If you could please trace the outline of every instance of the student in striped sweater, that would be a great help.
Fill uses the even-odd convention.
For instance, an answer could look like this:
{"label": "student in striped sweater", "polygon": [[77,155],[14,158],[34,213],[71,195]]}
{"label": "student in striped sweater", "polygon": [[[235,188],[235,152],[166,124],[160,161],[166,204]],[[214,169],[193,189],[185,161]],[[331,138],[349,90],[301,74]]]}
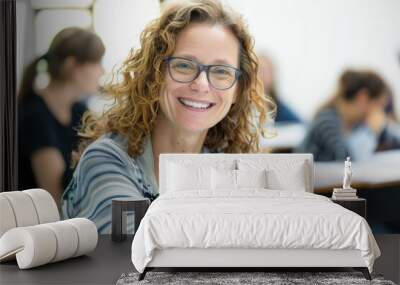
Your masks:
{"label": "student in striped sweater", "polygon": [[322,107],[315,117],[302,144],[296,150],[296,152],[306,152],[313,153],[315,161],[326,161],[345,160],[347,156],[351,156],[353,160],[362,160],[367,159],[378,149],[380,145],[385,145],[386,149],[391,148],[400,148],[400,133],[389,121],[385,112],[389,91],[383,79],[377,74],[371,71],[346,70],[340,77],[337,91],[333,98],[326,104]]}
{"label": "student in striped sweater", "polygon": [[[173,3],[163,11],[161,16],[146,27],[141,36],[141,48],[131,53],[122,66],[123,81],[106,86],[107,94],[115,99],[115,104],[99,118],[84,117],[83,141],[75,157],[79,161],[72,179],[63,196],[62,209],[64,218],[87,217],[96,223],[99,233],[109,233],[111,228],[111,202],[113,198],[130,197],[147,197],[154,200],[158,194],[158,158],[160,153],[241,152],[255,152],[259,149],[258,140],[265,122],[268,103],[260,83],[257,79],[257,62],[253,50],[253,41],[240,17],[213,0],[199,0]],[[252,117],[254,111],[260,113],[256,122]]]}

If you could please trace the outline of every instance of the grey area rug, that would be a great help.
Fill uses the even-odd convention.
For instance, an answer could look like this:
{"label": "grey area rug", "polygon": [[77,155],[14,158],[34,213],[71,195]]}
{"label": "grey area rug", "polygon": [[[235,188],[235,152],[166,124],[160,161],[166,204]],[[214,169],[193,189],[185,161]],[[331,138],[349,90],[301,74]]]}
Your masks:
{"label": "grey area rug", "polygon": [[238,284],[242,285],[251,284],[283,285],[302,284],[323,284],[332,285],[363,284],[396,285],[392,281],[384,280],[382,276],[372,274],[373,281],[366,280],[361,272],[148,272],[144,280],[138,281],[139,273],[132,273],[122,274],[117,283],[117,285],[155,284],[159,285],[168,284],[174,285],[199,284],[211,284],[215,285],[219,284],[228,285]]}

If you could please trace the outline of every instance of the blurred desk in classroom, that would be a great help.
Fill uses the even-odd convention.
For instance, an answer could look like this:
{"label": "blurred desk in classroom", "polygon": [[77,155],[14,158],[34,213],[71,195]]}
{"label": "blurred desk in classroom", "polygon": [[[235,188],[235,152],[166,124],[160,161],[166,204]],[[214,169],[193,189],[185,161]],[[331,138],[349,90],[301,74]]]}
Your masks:
{"label": "blurred desk in classroom", "polygon": [[272,137],[268,138],[260,138],[260,146],[263,152],[284,153],[289,153],[293,152],[293,149],[297,147],[302,141],[305,136],[306,132],[306,125],[297,123],[296,124],[290,123],[277,123],[274,128],[265,128],[270,133],[276,133],[276,135]]}
{"label": "blurred desk in classroom", "polygon": [[[357,196],[367,199],[367,219],[374,233],[395,234],[400,234],[400,150],[392,150],[377,153],[370,159],[366,161],[356,161],[352,163],[353,174],[352,187],[357,189]],[[344,162],[315,162],[315,174],[314,193],[324,195],[330,197],[334,187],[342,187],[342,181],[344,173]]]}
{"label": "blurred desk in classroom", "polygon": [[[352,162],[352,187],[357,188],[368,189],[379,188],[387,186],[400,185],[400,150],[392,150],[377,153],[369,159],[364,161],[356,161]],[[315,168],[315,182],[314,184],[315,192],[326,192],[329,188],[331,192],[334,187],[341,187],[343,182],[344,170],[344,162],[340,161],[336,161],[334,162],[314,162]]]}

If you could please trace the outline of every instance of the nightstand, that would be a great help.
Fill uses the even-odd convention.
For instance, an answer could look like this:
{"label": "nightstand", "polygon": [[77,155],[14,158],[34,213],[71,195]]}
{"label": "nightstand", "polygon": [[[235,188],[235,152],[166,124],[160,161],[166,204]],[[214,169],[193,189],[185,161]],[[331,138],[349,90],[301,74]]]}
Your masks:
{"label": "nightstand", "polygon": [[120,242],[126,239],[127,235],[127,212],[133,211],[134,213],[135,232],[138,229],[139,225],[147,210],[150,204],[150,200],[146,198],[118,198],[112,200],[112,240],[115,241]]}
{"label": "nightstand", "polygon": [[345,208],[350,210],[358,214],[364,218],[366,219],[366,199],[362,198],[356,198],[349,200],[331,199],[333,202],[338,204]]}

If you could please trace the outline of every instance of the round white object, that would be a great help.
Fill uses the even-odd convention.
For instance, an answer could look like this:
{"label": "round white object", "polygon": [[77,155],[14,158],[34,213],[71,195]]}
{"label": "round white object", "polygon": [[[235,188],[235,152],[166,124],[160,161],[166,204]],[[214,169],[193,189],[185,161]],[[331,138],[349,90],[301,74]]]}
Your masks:
{"label": "round white object", "polygon": [[14,213],[12,208],[8,199],[2,196],[3,193],[0,193],[0,237],[6,232],[10,229],[15,228],[16,226],[16,221]]}
{"label": "round white object", "polygon": [[22,191],[12,191],[10,192],[3,192],[2,195],[4,197],[9,201],[14,213],[17,227],[20,227],[36,225],[39,223],[38,215],[36,209],[32,200],[30,196]]}
{"label": "round white object", "polygon": [[56,248],[57,246],[56,237],[52,230],[46,227],[39,225],[34,226],[13,228],[5,233],[0,240],[0,259],[6,257],[9,255],[16,254],[17,263],[20,269],[26,269],[42,265],[52,261],[56,253]]}
{"label": "round white object", "polygon": [[85,254],[95,249],[97,245],[98,239],[98,234],[96,225],[91,221],[85,218],[75,218],[73,219],[65,220],[65,222],[69,223],[74,226],[78,234],[78,248],[74,256],[75,257]]}
{"label": "round white object", "polygon": [[57,247],[55,256],[51,262],[55,262],[73,257],[76,252],[78,248],[78,235],[75,229],[71,224],[64,221],[60,221],[41,225],[42,227],[46,227],[52,230],[56,237]]}
{"label": "round white object", "polygon": [[22,191],[30,196],[34,204],[39,220],[39,224],[55,222],[60,220],[59,212],[56,204],[53,198],[49,192],[45,190],[41,189],[30,189]]}

